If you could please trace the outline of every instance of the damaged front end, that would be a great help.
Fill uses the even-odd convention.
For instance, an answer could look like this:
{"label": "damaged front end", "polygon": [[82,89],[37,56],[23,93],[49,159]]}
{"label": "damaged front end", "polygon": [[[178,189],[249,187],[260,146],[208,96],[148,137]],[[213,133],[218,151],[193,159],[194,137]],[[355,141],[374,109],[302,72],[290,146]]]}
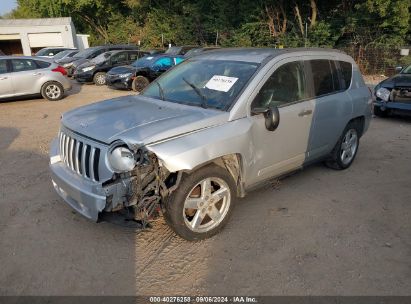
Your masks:
{"label": "damaged front end", "polygon": [[112,179],[103,183],[103,188],[106,194],[106,203],[105,212],[115,212],[121,215],[127,220],[132,220],[140,224],[143,228],[147,227],[150,222],[160,216],[162,212],[162,204],[169,195],[175,188],[181,177],[181,173],[171,173],[163,166],[161,166],[159,161],[155,154],[140,147],[133,153],[135,162],[135,166],[131,171],[120,173],[115,173]]}

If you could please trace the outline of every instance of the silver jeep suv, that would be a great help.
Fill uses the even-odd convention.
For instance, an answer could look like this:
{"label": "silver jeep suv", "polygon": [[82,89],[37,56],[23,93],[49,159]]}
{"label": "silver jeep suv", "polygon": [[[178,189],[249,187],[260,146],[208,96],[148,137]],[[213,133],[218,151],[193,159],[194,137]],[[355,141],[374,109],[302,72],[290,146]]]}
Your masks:
{"label": "silver jeep suv", "polygon": [[88,218],[97,221],[102,213],[115,212],[144,226],[162,213],[175,233],[188,240],[200,240],[216,234],[227,222],[238,197],[244,197],[250,188],[273,178],[281,176],[318,160],[335,169],[347,169],[352,163],[358,150],[360,138],[368,128],[371,115],[371,96],[353,59],[342,52],[321,49],[222,49],[204,53],[180,64],[155,81],[140,94],[112,99],[75,109],[63,115],[59,134],[52,144],[50,162],[53,184],[58,194],[77,211]]}

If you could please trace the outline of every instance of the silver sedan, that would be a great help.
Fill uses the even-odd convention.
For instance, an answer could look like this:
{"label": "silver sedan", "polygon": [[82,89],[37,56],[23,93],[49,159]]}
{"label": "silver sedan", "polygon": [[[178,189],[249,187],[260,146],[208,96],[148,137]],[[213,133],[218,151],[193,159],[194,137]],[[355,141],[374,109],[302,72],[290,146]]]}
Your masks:
{"label": "silver sedan", "polygon": [[67,73],[63,67],[46,59],[35,57],[0,56],[0,99],[5,98],[29,95],[41,94],[43,98],[53,101],[62,99],[65,91],[71,90],[71,82],[66,76]]}

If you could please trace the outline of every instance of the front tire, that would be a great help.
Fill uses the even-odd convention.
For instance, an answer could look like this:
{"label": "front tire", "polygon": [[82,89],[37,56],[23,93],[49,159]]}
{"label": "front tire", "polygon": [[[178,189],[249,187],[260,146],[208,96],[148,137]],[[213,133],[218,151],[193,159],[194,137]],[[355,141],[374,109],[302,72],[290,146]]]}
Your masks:
{"label": "front tire", "polygon": [[93,81],[95,85],[100,86],[105,85],[106,83],[106,73],[104,72],[97,72],[93,77]]}
{"label": "front tire", "polygon": [[64,89],[62,85],[58,82],[54,81],[49,81],[51,82],[47,82],[42,86],[41,90],[41,94],[43,98],[48,100],[51,101],[56,101],[62,99],[64,94]]}
{"label": "front tire", "polygon": [[360,129],[358,123],[353,121],[348,124],[344,130],[342,135],[331,153],[330,159],[326,161],[326,165],[332,169],[341,170],[347,169],[353,162],[358,151],[360,134]]}
{"label": "front tire", "polygon": [[149,79],[143,76],[139,75],[133,79],[132,86],[132,90],[136,92],[140,92],[150,83]]}
{"label": "front tire", "polygon": [[196,171],[183,177],[177,189],[170,195],[165,204],[165,210],[164,215],[168,224],[174,231],[178,235],[188,241],[196,241],[208,238],[218,233],[227,223],[234,207],[236,196],[236,186],[234,180],[227,170],[213,164],[199,169]]}

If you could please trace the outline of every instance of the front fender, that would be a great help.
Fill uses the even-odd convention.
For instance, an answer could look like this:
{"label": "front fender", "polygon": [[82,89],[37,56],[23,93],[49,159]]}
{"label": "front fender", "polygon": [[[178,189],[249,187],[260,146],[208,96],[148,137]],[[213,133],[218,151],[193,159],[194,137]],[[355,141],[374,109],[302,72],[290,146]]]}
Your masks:
{"label": "front fender", "polygon": [[192,170],[201,165],[222,156],[230,154],[239,154],[244,162],[244,168],[247,168],[247,164],[251,162],[254,154],[254,149],[249,136],[251,125],[250,119],[244,118],[221,125],[205,129],[174,138],[166,141],[148,145],[146,148],[150,151],[156,154],[168,171],[172,172]]}

